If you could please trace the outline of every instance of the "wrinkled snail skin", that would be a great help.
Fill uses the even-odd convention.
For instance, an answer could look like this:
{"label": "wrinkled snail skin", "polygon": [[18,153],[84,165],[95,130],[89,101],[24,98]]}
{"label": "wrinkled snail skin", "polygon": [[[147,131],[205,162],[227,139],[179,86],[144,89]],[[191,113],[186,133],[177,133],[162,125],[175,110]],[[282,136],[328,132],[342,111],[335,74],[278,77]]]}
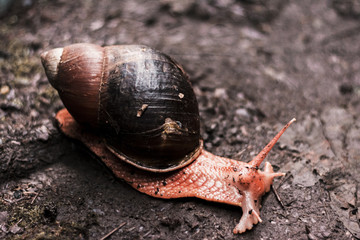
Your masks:
{"label": "wrinkled snail skin", "polygon": [[[261,197],[269,190],[274,178],[285,175],[281,173],[274,173],[271,164],[266,162],[263,171],[259,170],[259,166],[280,137],[295,119],[286,124],[261,152],[251,161],[247,163],[216,156],[203,149],[199,133],[199,116],[196,98],[186,74],[178,64],[168,56],[145,46],[133,45],[102,47],[91,44],[77,44],[51,50],[42,55],[42,61],[50,83],[57,89],[66,108],[59,111],[55,117],[61,131],[67,136],[81,141],[107,165],[118,178],[122,179],[139,191],[154,197],[170,199],[170,198],[195,197],[211,201],[224,203],[241,207],[243,212],[241,219],[234,229],[233,233],[241,233],[251,229],[253,225],[262,221],[260,217]],[[98,129],[92,132],[88,127]]]}

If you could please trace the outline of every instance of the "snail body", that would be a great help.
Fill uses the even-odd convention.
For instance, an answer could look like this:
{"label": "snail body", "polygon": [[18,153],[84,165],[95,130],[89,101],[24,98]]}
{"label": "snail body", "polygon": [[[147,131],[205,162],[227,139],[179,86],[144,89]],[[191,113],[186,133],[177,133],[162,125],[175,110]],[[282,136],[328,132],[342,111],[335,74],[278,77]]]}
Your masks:
{"label": "snail body", "polygon": [[241,233],[251,228],[254,224],[261,222],[260,213],[260,201],[263,194],[269,190],[274,178],[285,174],[281,173],[274,173],[271,165],[266,162],[264,171],[258,170],[261,163],[283,133],[295,119],[291,120],[252,161],[246,163],[213,155],[204,149],[200,138],[199,115],[196,98],[188,78],[182,67],[167,55],[150,48],[138,45],[127,45],[103,47],[91,44],[75,44],[63,48],[59,48],[43,53],[41,57],[47,77],[54,88],[56,88],[66,108],[59,111],[56,116],[61,131],[69,137],[80,140],[112,170],[116,176],[124,180],[139,191],[155,197],[164,198],[196,197],[211,201],[220,202],[242,207],[243,214],[233,233]]}

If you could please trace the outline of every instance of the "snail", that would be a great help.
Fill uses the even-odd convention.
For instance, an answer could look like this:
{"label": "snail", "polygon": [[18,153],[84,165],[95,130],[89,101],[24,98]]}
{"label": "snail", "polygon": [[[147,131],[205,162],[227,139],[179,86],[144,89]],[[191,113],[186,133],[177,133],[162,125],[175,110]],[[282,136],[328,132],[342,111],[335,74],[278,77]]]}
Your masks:
{"label": "snail", "polygon": [[271,164],[266,162],[263,172],[258,167],[283,133],[295,119],[291,120],[251,162],[247,163],[216,156],[204,150],[200,134],[200,121],[197,101],[188,76],[180,65],[168,55],[143,45],[122,45],[102,47],[92,44],[79,43],[47,51],[40,56],[50,84],[57,90],[65,108],[59,111],[56,116],[60,129],[65,135],[81,141],[107,165],[118,178],[122,179],[139,191],[154,197],[163,198],[197,197],[205,200],[224,203],[241,207],[243,214],[239,222],[234,229],[233,233],[241,233],[251,229],[253,225],[262,221],[260,217],[260,202],[262,195],[269,191],[274,178],[285,175],[281,173],[274,173]]}

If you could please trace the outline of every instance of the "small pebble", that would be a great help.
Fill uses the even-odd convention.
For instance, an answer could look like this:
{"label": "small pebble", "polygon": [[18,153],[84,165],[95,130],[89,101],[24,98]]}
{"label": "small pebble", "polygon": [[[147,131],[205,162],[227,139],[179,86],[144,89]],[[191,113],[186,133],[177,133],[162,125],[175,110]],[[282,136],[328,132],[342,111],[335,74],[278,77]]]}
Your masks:
{"label": "small pebble", "polygon": [[4,112],[1,108],[0,110],[0,119],[4,117],[5,117],[6,114],[5,111]]}
{"label": "small pebble", "polygon": [[5,85],[0,88],[0,93],[1,95],[5,95],[9,93],[10,91],[10,90],[9,86]]}
{"label": "small pebble", "polygon": [[215,130],[217,126],[217,123],[212,123],[210,127],[211,130]]}
{"label": "small pebble", "polygon": [[239,129],[236,127],[234,127],[230,129],[229,132],[233,135],[235,135],[238,131]]}
{"label": "small pebble", "polygon": [[214,93],[214,96],[218,98],[222,98],[226,99],[228,97],[226,91],[226,89],[222,88],[217,88]]}
{"label": "small pebble", "polygon": [[16,190],[13,194],[14,198],[16,199],[20,199],[22,196],[22,190]]}
{"label": "small pebble", "polygon": [[106,214],[100,209],[93,209],[92,211],[98,215],[103,216]]}
{"label": "small pebble", "polygon": [[245,99],[245,97],[244,93],[240,92],[238,93],[237,94],[237,98],[242,99],[240,100]]}
{"label": "small pebble", "polygon": [[1,212],[0,213],[0,225],[1,225],[5,224],[7,220],[9,215],[8,213],[9,212],[3,211]]}
{"label": "small pebble", "polygon": [[137,112],[137,117],[141,117],[145,111],[148,107],[148,104],[143,104],[139,110]]}
{"label": "small pebble", "polygon": [[325,230],[327,231],[322,232],[323,237],[328,238],[330,237],[331,233],[331,231],[329,230]]}
{"label": "small pebble", "polygon": [[33,109],[32,109],[30,113],[31,118],[35,119],[39,117],[39,112]]}
{"label": "small pebble", "polygon": [[215,137],[212,142],[214,146],[219,146],[222,140],[220,137]]}
{"label": "small pebble", "polygon": [[314,234],[310,233],[309,232],[308,237],[309,239],[313,240],[317,240],[318,239]]}
{"label": "small pebble", "polygon": [[20,227],[16,224],[14,225],[9,228],[9,231],[13,234],[18,234],[23,232],[23,228]]}
{"label": "small pebble", "polygon": [[283,150],[288,146],[286,144],[282,143],[279,144],[279,149],[282,150]]}
{"label": "small pebble", "polygon": [[90,24],[90,29],[91,31],[95,31],[101,29],[104,25],[106,23],[102,20],[98,20],[93,22]]}
{"label": "small pebble", "polygon": [[30,79],[22,77],[23,78],[17,78],[15,79],[15,83],[20,86],[28,86],[30,83]]}
{"label": "small pebble", "polygon": [[46,129],[46,125],[45,127],[44,125],[36,129],[36,135],[39,140],[46,141],[49,139],[49,133],[47,127]]}
{"label": "small pebble", "polygon": [[240,108],[236,110],[235,113],[239,116],[246,119],[250,119],[251,117],[249,114],[248,110],[244,108]]}

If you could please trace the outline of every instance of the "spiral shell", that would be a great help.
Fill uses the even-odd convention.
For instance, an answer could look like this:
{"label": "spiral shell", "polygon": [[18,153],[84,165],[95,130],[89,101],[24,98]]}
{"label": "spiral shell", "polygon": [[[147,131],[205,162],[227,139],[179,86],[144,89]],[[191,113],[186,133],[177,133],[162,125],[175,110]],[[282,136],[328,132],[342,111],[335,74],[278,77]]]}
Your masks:
{"label": "spiral shell", "polygon": [[201,150],[199,114],[197,101],[187,75],[179,64],[167,55],[148,47],[139,45],[123,45],[103,47],[92,44],[82,43],[54,49],[43,53],[41,57],[44,68],[49,81],[58,92],[61,99],[72,116],[81,124],[103,135],[108,148],[121,159],[140,168],[151,171],[160,172],[169,171],[180,168],[188,164],[197,157]]}

